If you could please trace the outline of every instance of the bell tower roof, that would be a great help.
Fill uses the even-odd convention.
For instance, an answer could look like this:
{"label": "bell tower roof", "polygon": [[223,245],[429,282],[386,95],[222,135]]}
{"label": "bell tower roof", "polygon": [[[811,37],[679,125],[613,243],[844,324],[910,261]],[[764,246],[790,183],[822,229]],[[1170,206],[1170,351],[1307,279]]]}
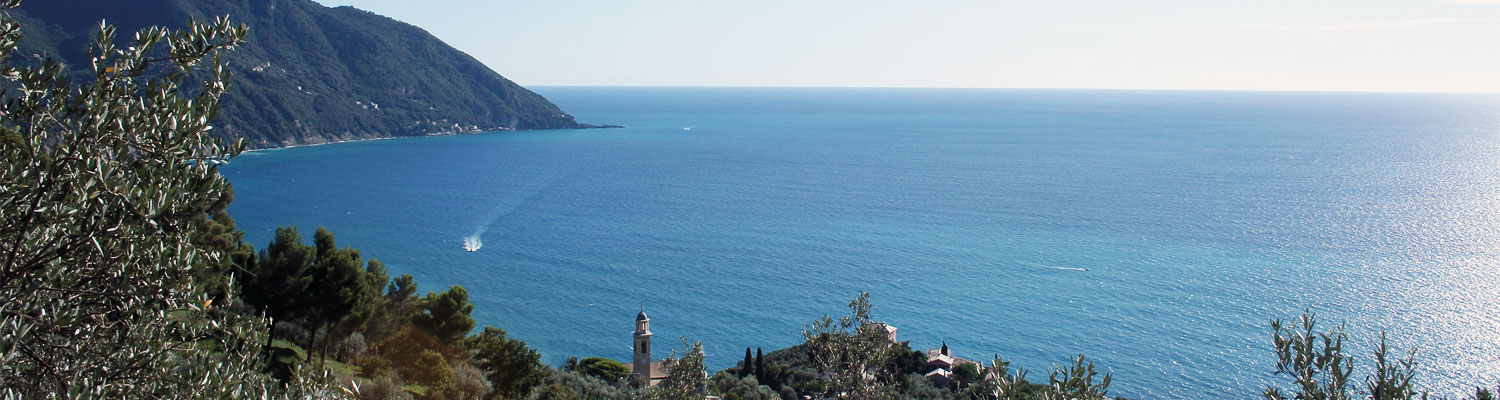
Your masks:
{"label": "bell tower roof", "polygon": [[642,321],[649,320],[648,316],[646,314],[643,309],[638,313],[636,317],[636,321]]}

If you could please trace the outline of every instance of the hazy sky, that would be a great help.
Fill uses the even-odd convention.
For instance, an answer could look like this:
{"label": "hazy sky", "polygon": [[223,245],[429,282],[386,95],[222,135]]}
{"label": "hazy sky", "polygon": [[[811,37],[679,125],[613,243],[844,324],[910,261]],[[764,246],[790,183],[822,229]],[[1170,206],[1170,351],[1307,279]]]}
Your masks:
{"label": "hazy sky", "polygon": [[778,0],[746,1],[676,0],[650,1],[316,0],[326,5],[350,5],[417,25],[522,85],[649,85],[1213,89],[1500,92],[1500,0],[1091,1],[1079,0],[1026,1],[994,0],[862,1]]}

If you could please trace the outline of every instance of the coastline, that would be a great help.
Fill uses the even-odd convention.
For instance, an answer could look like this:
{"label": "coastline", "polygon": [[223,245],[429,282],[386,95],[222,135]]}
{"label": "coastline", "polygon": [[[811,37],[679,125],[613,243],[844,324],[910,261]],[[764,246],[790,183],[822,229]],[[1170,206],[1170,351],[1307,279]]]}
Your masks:
{"label": "coastline", "polygon": [[[452,133],[454,134],[414,136],[397,136],[355,139],[351,139],[314,143],[297,144],[269,147],[256,148],[244,150],[241,154],[256,152],[280,150],[303,147],[309,147],[336,144],[357,142],[383,140],[416,137],[439,136],[447,136],[456,135],[459,133]],[[486,133],[484,132],[470,133],[473,134]]]}
{"label": "coastline", "polygon": [[463,135],[472,135],[509,132],[530,131],[603,129],[624,128],[624,126],[607,124],[603,125],[579,124],[582,126],[575,128],[547,129],[528,129],[524,130],[504,129],[469,131],[459,131],[439,132],[421,135],[405,136],[392,136],[335,140],[316,143],[302,143],[269,147],[247,148],[241,154],[263,151],[280,150],[285,149],[367,141],[409,138],[432,137]]}

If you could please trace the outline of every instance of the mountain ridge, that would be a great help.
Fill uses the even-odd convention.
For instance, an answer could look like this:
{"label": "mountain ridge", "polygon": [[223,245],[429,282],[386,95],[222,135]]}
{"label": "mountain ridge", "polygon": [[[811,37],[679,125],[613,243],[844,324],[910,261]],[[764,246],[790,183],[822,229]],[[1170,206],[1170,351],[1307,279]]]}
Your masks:
{"label": "mountain ridge", "polygon": [[10,13],[22,23],[23,41],[15,57],[36,62],[49,57],[64,61],[78,73],[88,65],[88,49],[101,19],[117,27],[117,42],[125,43],[136,30],[155,25],[181,29],[190,20],[205,21],[221,15],[251,27],[244,45],[224,56],[234,77],[215,124],[220,136],[245,139],[251,149],[368,139],[506,130],[572,129],[597,127],[580,123],[547,99],[509,80],[460,50],[453,48],[419,27],[350,6],[326,7],[309,0],[150,0],[123,2],[108,0],[29,0]]}

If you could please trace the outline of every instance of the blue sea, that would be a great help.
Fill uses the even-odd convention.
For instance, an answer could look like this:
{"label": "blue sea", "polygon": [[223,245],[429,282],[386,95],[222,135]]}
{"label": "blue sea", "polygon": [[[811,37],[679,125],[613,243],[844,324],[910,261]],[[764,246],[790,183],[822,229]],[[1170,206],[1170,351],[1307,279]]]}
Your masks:
{"label": "blue sea", "polygon": [[[624,129],[509,132],[371,141],[249,152],[222,169],[236,188],[231,213],[257,248],[264,248],[277,226],[328,227],[339,241],[416,278],[424,291],[462,285],[470,291],[479,324],[501,327],[540,351],[554,366],[570,356],[629,359],[634,316],[642,306],[650,316],[660,358],[682,338],[703,342],[711,370],[733,366],[750,346],[772,350],[800,343],[802,327],[825,314],[840,316],[860,291],[871,292],[875,318],[892,324],[918,350],[947,344],[958,357],[987,361],[997,354],[1044,381],[1048,370],[1081,352],[1114,377],[1110,393],[1135,398],[1252,398],[1275,377],[1268,321],[1314,310],[1327,328],[1345,323],[1358,364],[1370,365],[1370,347],[1385,330],[1395,348],[1417,350],[1420,382],[1447,394],[1500,382],[1500,99],[1498,95],[1082,90],[539,87],[538,91],[586,123],[625,125]],[[483,247],[464,251],[466,237]]]}

